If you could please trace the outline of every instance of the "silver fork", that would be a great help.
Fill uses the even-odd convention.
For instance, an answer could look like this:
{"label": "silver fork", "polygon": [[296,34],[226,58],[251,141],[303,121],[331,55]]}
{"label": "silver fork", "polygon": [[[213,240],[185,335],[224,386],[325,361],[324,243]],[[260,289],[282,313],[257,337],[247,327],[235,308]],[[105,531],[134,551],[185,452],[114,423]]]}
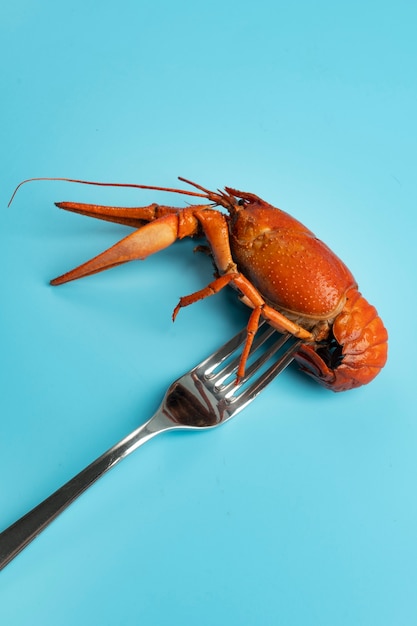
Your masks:
{"label": "silver fork", "polygon": [[69,505],[108,470],[144,443],[160,433],[176,429],[191,430],[204,430],[216,427],[232,418],[246,406],[292,361],[301,341],[287,334],[282,335],[263,322],[254,340],[244,379],[237,383],[235,374],[239,363],[241,351],[246,338],[246,328],[201,363],[170,385],[158,410],[150,419],[103,454],[46,499],[2,532],[0,536],[0,569],[2,569],[16,556]]}

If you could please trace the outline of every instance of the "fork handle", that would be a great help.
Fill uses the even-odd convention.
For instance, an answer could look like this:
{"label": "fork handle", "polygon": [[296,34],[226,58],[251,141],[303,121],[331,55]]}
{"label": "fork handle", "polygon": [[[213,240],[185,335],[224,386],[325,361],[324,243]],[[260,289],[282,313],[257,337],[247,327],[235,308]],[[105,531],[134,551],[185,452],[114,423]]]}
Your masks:
{"label": "fork handle", "polygon": [[124,458],[154,436],[164,431],[172,429],[176,426],[159,411],[149,420],[100,456],[61,487],[10,526],[0,533],[0,571],[12,560],[63,511],[77,498],[104,474]]}

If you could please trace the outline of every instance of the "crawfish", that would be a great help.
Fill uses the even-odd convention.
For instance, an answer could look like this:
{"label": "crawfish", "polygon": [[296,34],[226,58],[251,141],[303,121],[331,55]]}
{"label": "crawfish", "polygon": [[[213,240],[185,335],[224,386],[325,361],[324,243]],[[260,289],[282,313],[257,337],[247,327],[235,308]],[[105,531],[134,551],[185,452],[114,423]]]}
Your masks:
{"label": "crawfish", "polygon": [[[229,284],[235,289],[243,303],[252,308],[247,327],[247,339],[237,375],[243,376],[249,351],[261,317],[281,332],[288,332],[304,341],[295,358],[302,370],[328,389],[342,391],[358,387],[371,381],[385,365],[387,357],[387,332],[376,310],[361,294],[352,273],[340,259],[305,226],[287,213],[269,204],[253,193],[242,192],[229,187],[213,192],[184,178],[178,179],[194,187],[189,190],[134,184],[106,183],[58,178],[28,180],[57,180],[103,186],[121,186],[175,193],[204,199],[205,203],[179,208],[154,203],[144,207],[116,207],[68,202],[55,203],[63,209],[132,227],[136,230],[99,255],[51,281],[51,285],[57,285],[104,270],[135,259],[143,259],[185,237],[205,237],[215,268],[214,280],[199,291],[181,298],[174,310],[173,320],[181,308],[218,292]],[[228,213],[220,212],[214,207],[223,207]]]}

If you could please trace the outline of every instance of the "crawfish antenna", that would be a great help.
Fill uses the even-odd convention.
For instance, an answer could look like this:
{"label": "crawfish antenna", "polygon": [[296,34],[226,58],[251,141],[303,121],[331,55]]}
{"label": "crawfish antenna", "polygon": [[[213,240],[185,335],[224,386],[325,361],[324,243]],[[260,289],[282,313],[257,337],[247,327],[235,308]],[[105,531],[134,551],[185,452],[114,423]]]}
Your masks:
{"label": "crawfish antenna", "polygon": [[[12,203],[20,187],[27,183],[37,181],[57,181],[96,186],[111,187],[117,187],[141,189],[152,190],[174,193],[195,197],[199,197],[207,199],[208,192],[204,188],[192,183],[193,186],[205,192],[206,193],[199,193],[195,191],[164,187],[138,184],[132,183],[118,183],[106,182],[90,181],[79,179],[74,179],[62,177],[37,177],[24,180],[18,184],[13,193],[8,204],[9,207]],[[184,179],[179,178],[184,182],[189,182]]]}

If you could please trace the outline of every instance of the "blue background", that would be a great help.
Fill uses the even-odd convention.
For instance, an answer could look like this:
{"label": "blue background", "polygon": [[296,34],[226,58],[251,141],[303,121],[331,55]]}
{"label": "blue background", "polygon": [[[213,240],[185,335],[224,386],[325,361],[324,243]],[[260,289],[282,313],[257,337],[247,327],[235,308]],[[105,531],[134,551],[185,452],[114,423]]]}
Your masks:
{"label": "blue background", "polygon": [[331,394],[292,369],[285,372],[253,405],[224,428],[204,434],[166,435],[147,444],[94,486],[0,574],[0,622],[9,626],[32,624],[63,626],[81,624],[237,624],[409,626],[417,621],[417,421],[415,413],[416,190],[416,4],[410,1],[288,2],[261,0],[257,2],[164,0],[107,2],[13,0],[0,8],[1,119],[0,124],[0,299],[1,366],[0,421],[0,527],[5,527],[153,413],[168,383],[213,350],[244,325],[248,313],[229,290],[181,312],[174,325],[169,316],[179,297],[208,284],[213,271],[205,255],[193,255],[193,242],[184,241],[142,263],[134,263],[55,289],[47,281],[109,246],[128,232],[123,227],[60,212],[52,203],[61,199],[136,206],[156,201],[181,204],[181,197],[129,190],[89,188],[61,183],[36,183],[22,188],[10,209],[6,204],[17,182],[32,176],[58,176],[175,186],[179,174],[213,189],[227,185],[256,193],[306,223],[339,254],[353,271],[365,296],[376,305],[390,332],[389,364],[371,385],[345,394]]}

